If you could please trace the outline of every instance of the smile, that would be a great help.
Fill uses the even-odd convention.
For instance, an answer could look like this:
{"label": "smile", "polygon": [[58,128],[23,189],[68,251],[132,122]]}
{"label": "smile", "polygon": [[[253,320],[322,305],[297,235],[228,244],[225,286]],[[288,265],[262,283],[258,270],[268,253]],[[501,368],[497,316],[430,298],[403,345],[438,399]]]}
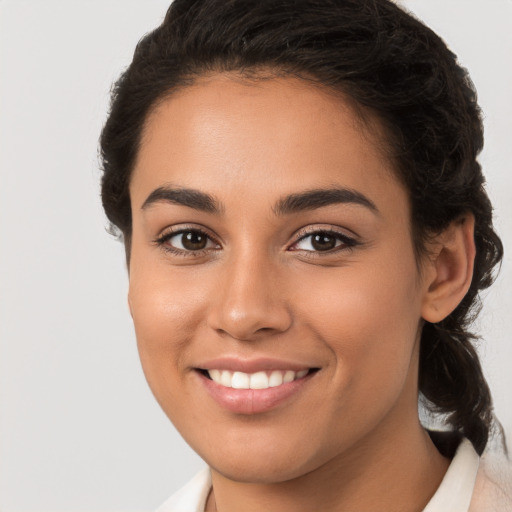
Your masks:
{"label": "smile", "polygon": [[196,375],[200,376],[200,381],[208,395],[223,409],[237,414],[250,415],[267,412],[277,407],[288,403],[303,392],[304,388],[309,388],[312,384],[308,384],[318,372],[319,368],[278,369],[277,362],[273,363],[274,369],[262,370],[261,363],[249,364],[245,366],[259,366],[259,368],[246,368],[250,372],[244,372],[239,370],[222,368],[196,369]]}
{"label": "smile", "polygon": [[238,389],[266,389],[280,386],[284,384],[289,383],[304,377],[309,373],[308,369],[298,371],[286,370],[260,371],[251,374],[238,371],[234,371],[215,369],[206,370],[208,377],[216,383],[224,387]]}

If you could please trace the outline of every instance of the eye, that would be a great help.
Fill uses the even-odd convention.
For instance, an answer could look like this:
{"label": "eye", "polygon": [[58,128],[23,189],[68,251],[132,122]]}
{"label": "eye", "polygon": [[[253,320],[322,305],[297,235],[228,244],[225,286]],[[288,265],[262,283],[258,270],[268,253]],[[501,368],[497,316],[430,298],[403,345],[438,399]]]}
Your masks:
{"label": "eye", "polygon": [[177,253],[197,252],[210,249],[217,249],[219,246],[207,234],[200,230],[196,229],[182,229],[180,230],[164,234],[156,240],[156,243],[169,251]]}
{"label": "eye", "polygon": [[353,239],[343,234],[337,232],[325,230],[321,230],[310,233],[300,238],[291,248],[291,250],[299,250],[313,252],[324,252],[353,247],[358,243]]}

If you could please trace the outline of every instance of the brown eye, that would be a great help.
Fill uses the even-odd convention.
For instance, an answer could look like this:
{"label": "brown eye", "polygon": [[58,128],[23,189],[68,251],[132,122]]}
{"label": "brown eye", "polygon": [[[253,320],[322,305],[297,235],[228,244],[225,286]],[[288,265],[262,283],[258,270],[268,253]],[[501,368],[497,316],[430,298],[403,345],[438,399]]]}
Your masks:
{"label": "brown eye", "polygon": [[358,244],[355,240],[341,233],[330,231],[316,231],[300,238],[290,249],[311,252],[325,252],[345,249],[353,247]]}
{"label": "brown eye", "polygon": [[181,244],[184,249],[193,251],[200,250],[206,248],[208,240],[207,236],[202,233],[195,231],[189,231],[181,234]]}
{"label": "brown eye", "polygon": [[333,235],[325,233],[320,233],[318,234],[312,235],[311,240],[311,245],[315,250],[320,251],[324,251],[332,249],[336,246],[337,239]]}
{"label": "brown eye", "polygon": [[200,230],[192,229],[186,229],[167,234],[158,239],[157,243],[170,251],[174,251],[182,253],[182,254],[196,252],[204,250],[220,248],[218,246],[207,234]]}

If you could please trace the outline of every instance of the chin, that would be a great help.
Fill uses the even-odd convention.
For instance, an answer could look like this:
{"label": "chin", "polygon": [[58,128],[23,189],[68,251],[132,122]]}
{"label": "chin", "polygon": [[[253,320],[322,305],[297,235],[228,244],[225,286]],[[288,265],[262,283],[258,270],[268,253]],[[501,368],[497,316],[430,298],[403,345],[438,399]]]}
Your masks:
{"label": "chin", "polygon": [[197,447],[193,447],[205,461],[214,471],[231,480],[244,483],[267,484],[285,482],[303,476],[327,461],[321,459],[320,455],[308,450],[304,451],[296,449],[299,445],[305,448],[305,442],[299,443],[294,442],[288,445],[284,443],[263,443],[259,444],[255,441],[252,445],[232,443],[230,449],[225,447],[230,443],[221,443],[215,452],[203,453]]}
{"label": "chin", "polygon": [[289,461],[282,461],[266,460],[254,463],[254,461],[238,461],[233,463],[232,461],[223,461],[219,464],[209,464],[210,468],[227,479],[241,483],[264,484],[269,484],[280,483],[292,480],[304,475],[314,468],[308,469],[292,465]]}

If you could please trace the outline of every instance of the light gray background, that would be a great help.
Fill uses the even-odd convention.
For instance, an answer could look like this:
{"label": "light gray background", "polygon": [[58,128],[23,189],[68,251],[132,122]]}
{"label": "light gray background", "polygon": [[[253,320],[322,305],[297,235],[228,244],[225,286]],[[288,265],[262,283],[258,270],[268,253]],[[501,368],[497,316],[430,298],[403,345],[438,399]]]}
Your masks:
{"label": "light gray background", "polygon": [[[105,115],[110,84],[128,62],[138,39],[161,21],[169,2],[161,0],[0,0],[0,510],[4,512],[150,511],[201,468],[202,463],[183,442],[153,400],[142,375],[126,303],[127,281],[122,247],[105,233],[98,186],[97,140]],[[512,0],[403,0],[404,4],[442,35],[472,74],[485,115],[486,149],[481,159],[488,178],[488,189],[496,207],[496,224],[509,251],[496,286],[487,296],[479,329],[487,335],[481,349],[485,370],[494,393],[497,412],[512,437],[512,408],[510,403],[512,350],[512,175],[512,65]]]}

